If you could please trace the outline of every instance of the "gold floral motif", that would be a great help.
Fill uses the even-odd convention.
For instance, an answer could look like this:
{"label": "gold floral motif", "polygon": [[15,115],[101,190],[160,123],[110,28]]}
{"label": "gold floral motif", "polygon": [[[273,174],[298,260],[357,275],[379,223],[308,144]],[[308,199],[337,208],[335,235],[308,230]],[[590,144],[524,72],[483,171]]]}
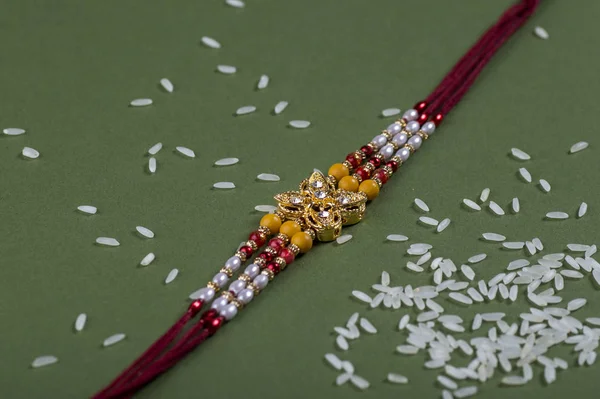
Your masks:
{"label": "gold floral motif", "polygon": [[308,178],[301,182],[299,191],[289,191],[278,194],[274,197],[278,202],[278,211],[285,215],[285,219],[303,220],[306,225],[316,233],[316,238],[320,241],[332,241],[341,235],[342,225],[349,225],[357,223],[362,220],[366,207],[367,196],[361,192],[351,192],[335,188],[335,184],[320,172],[316,171]]}

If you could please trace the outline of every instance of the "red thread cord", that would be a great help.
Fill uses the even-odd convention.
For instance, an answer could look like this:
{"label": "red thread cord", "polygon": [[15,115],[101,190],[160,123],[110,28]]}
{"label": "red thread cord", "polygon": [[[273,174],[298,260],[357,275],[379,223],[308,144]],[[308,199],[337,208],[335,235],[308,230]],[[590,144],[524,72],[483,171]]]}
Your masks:
{"label": "red thread cord", "polygon": [[425,100],[429,104],[424,112],[431,116],[437,113],[447,114],[460,100],[468,90],[484,67],[503,44],[532,15],[539,3],[539,0],[523,0],[507,10],[492,27],[487,30],[482,36],[457,63],[448,74]]}

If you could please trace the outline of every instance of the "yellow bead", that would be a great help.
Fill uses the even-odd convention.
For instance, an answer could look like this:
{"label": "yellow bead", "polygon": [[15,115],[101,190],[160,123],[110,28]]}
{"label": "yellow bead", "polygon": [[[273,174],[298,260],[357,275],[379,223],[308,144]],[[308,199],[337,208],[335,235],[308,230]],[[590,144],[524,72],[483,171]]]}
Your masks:
{"label": "yellow bead", "polygon": [[344,177],[349,175],[349,170],[346,166],[341,163],[336,163],[331,166],[328,171],[328,175],[331,175],[335,177],[338,182]]}
{"label": "yellow bead", "polygon": [[263,216],[260,221],[260,225],[269,229],[272,235],[278,233],[282,223],[281,219],[277,215],[273,214],[268,214],[264,216]]}
{"label": "yellow bead", "polygon": [[355,177],[351,176],[345,176],[340,180],[338,184],[338,188],[344,190],[348,191],[355,192],[357,191],[359,187],[359,183],[357,179]]}
{"label": "yellow bead", "polygon": [[359,187],[359,191],[365,193],[370,201],[374,199],[378,196],[380,190],[379,186],[376,181],[369,179],[362,182]]}
{"label": "yellow bead", "polygon": [[291,243],[295,245],[299,248],[301,253],[305,253],[309,251],[312,247],[313,243],[313,241],[311,237],[308,233],[304,232],[301,231],[294,234],[291,239]]}
{"label": "yellow bead", "polygon": [[301,227],[297,222],[293,221],[285,221],[281,226],[279,230],[279,232],[288,236],[288,237],[292,237],[295,234],[301,231]]}

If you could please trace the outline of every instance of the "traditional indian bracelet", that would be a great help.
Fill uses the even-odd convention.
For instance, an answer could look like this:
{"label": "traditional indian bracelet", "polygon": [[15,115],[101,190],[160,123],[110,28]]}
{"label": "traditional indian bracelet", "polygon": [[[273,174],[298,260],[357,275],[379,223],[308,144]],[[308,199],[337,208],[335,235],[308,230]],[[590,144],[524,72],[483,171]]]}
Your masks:
{"label": "traditional indian bracelet", "polygon": [[[343,161],[332,165],[325,174],[317,170],[301,182],[297,191],[288,191],[276,195],[277,207],[275,212],[262,217],[259,227],[249,235],[248,241],[244,243],[205,286],[189,295],[193,301],[184,315],[139,358],[107,387],[93,397],[97,399],[128,397],[178,362],[181,358],[218,331],[221,327],[249,305],[255,296],[259,295],[276,276],[294,262],[297,257],[311,250],[314,241],[329,242],[341,236],[343,226],[356,224],[364,218],[367,204],[377,198],[382,188],[391,178],[437,129],[448,113],[460,100],[471,86],[483,68],[507,39],[526,22],[538,5],[539,0],[521,0],[506,11],[500,18],[459,61],[428,97],[404,113],[402,118],[391,124],[361,148],[348,154]],[[193,326],[187,326],[208,303],[210,308],[204,311]],[[245,262],[253,257],[252,262],[235,278]]]}

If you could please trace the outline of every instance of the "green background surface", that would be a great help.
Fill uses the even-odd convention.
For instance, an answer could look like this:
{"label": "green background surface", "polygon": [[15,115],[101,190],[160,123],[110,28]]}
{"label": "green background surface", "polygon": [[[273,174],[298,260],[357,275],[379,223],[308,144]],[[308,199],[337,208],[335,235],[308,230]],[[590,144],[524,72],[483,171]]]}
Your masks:
{"label": "green background surface", "polygon": [[[225,6],[223,0],[0,1],[0,127],[23,127],[28,133],[18,137],[0,136],[0,398],[84,398],[102,387],[161,334],[186,306],[188,294],[202,286],[260,219],[253,206],[271,203],[273,194],[293,188],[316,167],[324,169],[370,139],[389,122],[378,116],[382,109],[396,106],[404,109],[425,96],[482,31],[498,17],[511,1],[249,0],[244,10]],[[404,311],[371,310],[349,297],[353,288],[365,291],[388,269],[394,284],[428,285],[432,273],[412,274],[405,269],[407,243],[385,243],[386,234],[401,233],[434,245],[433,255],[449,257],[459,264],[475,253],[488,252],[488,261],[474,267],[479,278],[490,278],[523,253],[506,251],[478,239],[485,230],[501,233],[516,241],[541,237],[547,253],[562,251],[569,242],[594,243],[598,229],[598,159],[595,146],[598,80],[598,2],[546,1],[522,31],[502,49],[443,127],[386,187],[361,224],[345,230],[355,236],[350,243],[321,245],[280,275],[273,284],[217,336],[138,396],[144,398],[328,398],[439,397],[434,371],[423,370],[424,353],[411,358],[394,352],[407,336],[395,328]],[[596,397],[598,365],[560,372],[556,384],[543,388],[538,365],[534,381],[520,389],[499,388],[500,372],[480,389],[480,397]],[[366,315],[380,329],[376,336],[362,335],[346,354],[335,350],[332,327],[343,324],[354,310]],[[323,363],[323,353],[334,351],[355,364],[356,372],[369,380],[373,386],[361,394],[350,386],[334,387],[336,372]],[[463,197],[476,198],[483,187],[491,187],[493,199],[506,208],[514,195],[521,199],[522,213],[499,218],[486,211],[472,214],[459,205]],[[529,306],[522,296],[516,304],[491,303],[460,307],[440,298],[447,312],[462,315],[469,324],[475,312],[498,310],[510,313],[513,320]],[[544,176],[554,187],[549,195],[515,177],[520,164],[507,155],[515,145],[534,157],[526,165],[536,179]],[[566,283],[565,301],[581,295],[591,300],[577,317],[600,316],[598,293],[588,279]],[[432,217],[454,221],[441,235],[416,224],[419,214],[411,205],[416,195],[430,204]],[[563,210],[573,214],[584,199],[591,207],[585,218],[554,222],[542,220],[547,211]],[[146,149],[159,140],[166,144],[158,157],[158,172],[152,176],[146,172]],[[29,363],[42,353],[59,356],[59,364],[32,371]],[[383,382],[388,372],[404,373],[412,381],[404,387]],[[102,248],[93,244],[97,236],[112,236],[122,241],[119,248]],[[127,334],[127,341],[102,349],[102,339],[119,331]],[[79,312],[88,313],[87,329],[76,335],[71,325]],[[43,155],[36,161],[24,161],[19,154],[24,145],[34,147]],[[567,156],[568,148],[579,139],[591,142],[590,150]],[[155,240],[141,240],[133,230],[139,224],[155,230]],[[314,125],[303,131],[285,127],[290,119],[309,119]],[[242,159],[237,166],[213,168],[214,160],[230,156]],[[173,152],[177,144],[195,149],[197,159],[185,159]],[[131,99],[150,96],[155,105],[136,109],[127,106]],[[203,35],[216,37],[224,46],[218,51],[200,45]],[[252,103],[259,108],[255,114],[233,118],[236,108]],[[214,72],[217,64],[237,65],[238,73],[230,77]],[[551,40],[541,41],[530,33],[537,23],[549,30]],[[75,211],[81,203],[98,206],[99,214],[87,217]],[[255,176],[262,172],[279,173],[279,183],[257,182]],[[177,90],[171,95],[157,87],[161,77],[171,78]],[[217,181],[235,181],[237,189],[219,192],[210,188]],[[279,99],[291,102],[285,113],[274,117],[270,110]],[[255,91],[256,80],[264,72],[272,78],[267,90]],[[180,268],[180,277],[166,287],[162,281],[172,267]],[[136,265],[151,250],[158,259],[146,269]],[[570,346],[553,352],[575,362]]]}

